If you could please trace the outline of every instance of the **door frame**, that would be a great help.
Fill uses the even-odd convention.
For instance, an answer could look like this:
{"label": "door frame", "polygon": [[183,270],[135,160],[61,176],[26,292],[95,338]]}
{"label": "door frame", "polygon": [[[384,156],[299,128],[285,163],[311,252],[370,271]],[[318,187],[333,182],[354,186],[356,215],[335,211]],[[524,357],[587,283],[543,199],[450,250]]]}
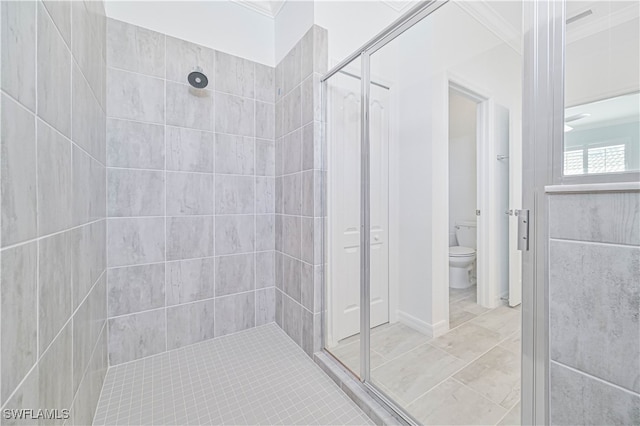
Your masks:
{"label": "door frame", "polygon": [[[521,419],[523,425],[548,424],[549,367],[548,338],[548,225],[546,216],[547,204],[544,187],[553,181],[553,148],[563,141],[564,110],[564,50],[565,0],[539,0],[535,2],[523,1],[523,36],[524,42],[523,65],[523,135],[522,144],[523,166],[523,208],[530,210],[529,233],[529,250],[523,253],[522,278],[522,406]],[[362,124],[361,243],[361,330],[366,331],[361,338],[361,388],[402,420],[410,424],[418,423],[405,410],[399,407],[370,381],[370,339],[367,303],[369,299],[369,233],[367,229],[369,222],[367,212],[369,208],[369,135],[368,131],[369,115],[370,55],[449,1],[447,0],[428,0],[420,3],[332,69],[321,78],[322,85],[323,113],[326,118],[326,85],[328,79],[360,56],[362,75]],[[325,297],[322,301],[323,329],[326,321]],[[324,345],[325,333],[322,329],[323,350],[339,364]],[[323,150],[326,150],[326,137],[323,142]],[[323,251],[326,256],[326,244]]]}

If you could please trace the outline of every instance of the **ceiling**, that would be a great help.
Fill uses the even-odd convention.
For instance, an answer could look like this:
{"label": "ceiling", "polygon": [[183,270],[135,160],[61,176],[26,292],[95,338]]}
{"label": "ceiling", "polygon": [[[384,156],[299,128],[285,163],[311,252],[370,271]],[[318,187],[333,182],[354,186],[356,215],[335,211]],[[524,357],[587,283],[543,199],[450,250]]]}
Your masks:
{"label": "ceiling", "polygon": [[279,13],[283,6],[286,0],[230,0],[236,3],[261,14],[274,18]]}
{"label": "ceiling", "polygon": [[[287,0],[229,0],[263,15],[273,18],[275,18],[281,10]],[[417,0],[381,0],[381,2],[385,4],[397,12],[401,12],[408,8],[412,4]],[[296,0],[289,0],[294,1]]]}

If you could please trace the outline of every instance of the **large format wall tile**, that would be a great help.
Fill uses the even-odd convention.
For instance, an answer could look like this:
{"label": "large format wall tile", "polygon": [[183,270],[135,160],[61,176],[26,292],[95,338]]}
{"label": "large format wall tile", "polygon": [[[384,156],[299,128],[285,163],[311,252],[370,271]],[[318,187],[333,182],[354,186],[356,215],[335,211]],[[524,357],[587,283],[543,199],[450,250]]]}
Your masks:
{"label": "large format wall tile", "polygon": [[216,132],[247,136],[254,136],[254,117],[255,101],[248,99],[223,93],[215,92],[215,99],[216,110],[215,119],[215,126]]}
{"label": "large format wall tile", "polygon": [[640,423],[640,396],[613,386],[551,361],[550,368],[550,406],[549,411],[550,423],[556,425],[634,425]]}
{"label": "large format wall tile", "polygon": [[93,288],[91,292],[75,313],[73,317],[73,385],[74,393],[77,391],[91,361],[91,356],[103,330],[107,315],[107,304],[104,296],[106,293],[106,278],[104,273]]}
{"label": "large format wall tile", "polygon": [[103,164],[106,162],[105,153],[106,142],[105,123],[106,120],[104,112],[93,92],[78,67],[74,64],[73,66],[72,109],[73,120],[72,121],[72,135],[73,141],[81,147],[93,157]]}
{"label": "large format wall tile", "polygon": [[0,181],[0,206],[2,211],[1,224],[2,247],[30,239],[36,236],[36,157],[35,120],[34,116],[7,96],[1,94],[1,115],[0,156],[1,160]]}
{"label": "large format wall tile", "polygon": [[166,170],[211,173],[214,171],[214,135],[212,133],[189,129],[166,126],[167,159]]}
{"label": "large format wall tile", "polygon": [[114,218],[108,220],[108,236],[107,240],[108,266],[112,267],[165,261],[165,247],[164,218]]}
{"label": "large format wall tile", "polygon": [[213,92],[205,89],[195,89],[189,85],[170,82],[166,82],[166,124],[171,125],[209,131],[213,131]]}
{"label": "large format wall tile", "polygon": [[165,160],[165,131],[164,126],[117,119],[107,119],[107,166],[127,168],[154,169],[164,170]]}
{"label": "large format wall tile", "polygon": [[167,350],[175,349],[190,344],[196,343],[214,337],[214,300],[207,300],[171,307],[167,309]]}
{"label": "large format wall tile", "polygon": [[254,150],[255,141],[253,138],[226,134],[217,134],[215,145],[215,172],[219,174],[252,175],[254,172],[254,161],[255,157]]}
{"label": "large format wall tile", "polygon": [[79,225],[105,217],[106,207],[106,170],[105,166],[88,155],[81,149],[74,145],[72,149],[72,190],[73,194],[72,221],[74,225]]}
{"label": "large format wall tile", "polygon": [[165,115],[164,104],[164,81],[156,78],[109,68],[107,74],[107,113],[108,117],[120,118],[155,123],[163,123]]}
{"label": "large format wall tile", "polygon": [[71,1],[44,0],[43,3],[56,26],[68,46],[71,46]]}
{"label": "large format wall tile", "polygon": [[166,298],[168,306],[186,303],[211,298],[214,296],[214,258],[206,258],[202,259],[198,259],[166,262],[166,290],[167,294]]}
{"label": "large format wall tile", "polygon": [[256,63],[255,66],[255,77],[256,81],[255,86],[255,99],[264,102],[275,103],[275,70],[271,67]]}
{"label": "large format wall tile", "polygon": [[166,64],[167,62],[166,79],[186,84],[188,75],[198,67],[209,77],[211,88],[213,88],[214,68],[214,52],[212,49],[193,43],[167,36],[166,39]]}
{"label": "large format wall tile", "polygon": [[[108,74],[106,161],[108,168],[108,213],[109,309],[110,361],[114,364],[256,326],[256,302],[260,303],[260,324],[272,322],[275,314],[275,268],[274,239],[275,155],[274,128],[275,73],[273,68],[120,22],[109,21]],[[146,328],[133,318],[156,311],[164,313],[167,322],[164,329],[168,338],[159,343],[162,331]],[[198,67],[210,78],[206,90],[196,90],[187,85],[187,75]],[[132,350],[142,341],[158,334],[142,346],[152,346],[153,350]],[[88,208],[94,200],[88,196],[79,201]],[[89,218],[89,212],[79,208],[76,217]],[[83,175],[90,175],[90,162],[85,160]],[[264,290],[258,298],[254,290],[257,286]],[[78,283],[78,292],[89,291]],[[156,267],[157,275],[145,274]],[[167,275],[159,279],[161,267]],[[164,50],[159,48],[160,40],[164,40]]]}
{"label": "large format wall tile", "polygon": [[213,216],[195,216],[193,217],[168,217],[166,224],[167,228],[166,232],[167,238],[167,261],[186,259],[208,257],[213,256],[214,240]]}
{"label": "large format wall tile", "polygon": [[213,186],[214,179],[213,175],[197,173],[167,172],[166,177],[167,198],[166,207],[166,215],[212,215],[214,203],[213,200]]}
{"label": "large format wall tile", "polygon": [[273,287],[257,290],[256,291],[256,326],[267,324],[275,321],[275,288]]}
{"label": "large format wall tile", "polygon": [[0,387],[1,393],[0,400],[4,402],[34,364],[38,358],[37,347],[37,309],[33,308],[37,305],[37,243],[33,242],[8,249],[2,252],[0,274],[0,313],[1,317],[0,326],[0,356],[2,361],[0,373]]}
{"label": "large format wall tile", "polygon": [[37,166],[38,180],[38,235],[45,235],[71,227],[72,184],[71,177],[71,142],[43,122],[38,120]]}
{"label": "large format wall tile", "polygon": [[275,251],[268,251],[266,252],[262,252],[256,253],[256,287],[257,289],[275,286]]}
{"label": "large format wall tile", "polygon": [[640,245],[640,192],[621,193],[567,194],[550,196],[550,212],[549,225],[551,238],[569,239],[573,240],[636,245]]}
{"label": "large format wall tile", "polygon": [[267,140],[257,139],[255,146],[255,172],[257,176],[275,176],[275,142],[271,140]]}
{"label": "large format wall tile", "polygon": [[215,198],[216,214],[248,214],[255,212],[255,184],[254,177],[242,176],[216,175],[215,182]]}
{"label": "large format wall tile", "polygon": [[89,8],[98,2],[81,2],[71,1],[72,17],[72,31],[73,37],[72,48],[73,56],[103,108],[105,104],[105,85],[106,65],[105,61],[106,39],[106,20],[104,15],[104,11],[100,12]]}
{"label": "large format wall tile", "polygon": [[255,245],[255,232],[254,228],[255,222],[254,216],[250,215],[229,215],[227,216],[216,216],[215,225],[215,255],[223,255],[245,253],[254,251]]}
{"label": "large format wall tile", "polygon": [[69,409],[71,405],[73,397],[72,362],[72,328],[71,323],[68,323],[43,355],[38,366],[39,372],[39,399],[40,407],[62,407],[59,409]]}
{"label": "large format wall tile", "polygon": [[246,254],[216,257],[215,262],[215,296],[224,296],[237,293],[246,292],[254,289],[255,281],[255,264],[254,253]]}
{"label": "large format wall tile", "polygon": [[248,98],[254,98],[255,70],[254,63],[248,60],[221,52],[216,51],[215,56],[215,89],[218,91]]}
{"label": "large format wall tile", "polygon": [[[1,101],[0,194],[2,247],[0,273],[0,369],[0,406],[15,409],[70,409],[72,402],[87,403],[82,410],[82,419],[73,417],[74,424],[91,424],[104,375],[88,373],[89,358],[105,360],[108,348],[95,345],[106,318],[106,212],[105,63],[104,58],[106,35],[102,2],[47,1],[9,1],[0,3]],[[106,363],[100,362],[102,372],[106,370]],[[3,418],[0,423],[15,424]],[[79,383],[84,383],[80,396]]]}
{"label": "large format wall tile", "polygon": [[106,58],[108,66],[152,76],[164,78],[165,74],[165,36],[160,33],[112,19],[107,21],[107,47]]}
{"label": "large format wall tile", "polygon": [[164,308],[156,310],[109,319],[109,357],[110,365],[114,365],[133,360],[160,353],[166,350],[166,321]]}
{"label": "large format wall tile", "polygon": [[0,26],[1,42],[0,50],[1,56],[1,88],[19,102],[35,113],[36,105],[36,12],[37,3],[28,1],[7,1],[0,4],[1,22]]}
{"label": "large format wall tile", "polygon": [[553,261],[550,266],[550,354],[552,359],[633,391],[640,392],[640,370],[628,367],[640,364],[640,288],[638,280],[640,276],[640,248],[552,240],[550,246],[550,257]]}
{"label": "large format wall tile", "polygon": [[40,355],[45,350],[72,314],[71,267],[69,232],[63,232],[39,241],[39,323],[39,345]]}
{"label": "large format wall tile", "polygon": [[71,54],[43,6],[38,3],[37,60],[37,80],[38,102],[37,109],[38,115],[66,136],[71,137],[71,78]]}
{"label": "large format wall tile", "polygon": [[247,329],[255,326],[255,300],[253,291],[239,294],[216,298],[215,301],[215,313],[214,332],[216,337],[222,336]]}
{"label": "large format wall tile", "polygon": [[106,267],[106,220],[101,220],[84,226],[75,228],[70,231],[69,240],[72,259],[72,289],[73,309],[75,310],[86,296],[96,281],[102,274]]}
{"label": "large format wall tile", "polygon": [[152,264],[108,269],[108,302],[109,316],[118,316],[163,307],[165,302],[165,268],[163,263]]}
{"label": "large format wall tile", "polygon": [[164,215],[165,187],[164,173],[159,171],[132,170],[126,169],[108,169],[107,176],[108,181],[107,202],[107,213],[111,217],[156,216]]}

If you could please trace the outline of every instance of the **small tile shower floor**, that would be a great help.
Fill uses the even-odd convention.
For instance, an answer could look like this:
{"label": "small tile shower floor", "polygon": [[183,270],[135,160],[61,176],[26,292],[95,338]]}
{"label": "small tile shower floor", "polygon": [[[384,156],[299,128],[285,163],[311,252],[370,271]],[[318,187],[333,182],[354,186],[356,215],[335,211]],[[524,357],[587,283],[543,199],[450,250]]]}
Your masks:
{"label": "small tile shower floor", "polygon": [[373,424],[370,420],[275,323],[228,336],[207,341],[129,363],[113,367],[108,370],[93,425],[191,425],[220,424],[233,425],[278,424],[324,425],[337,424]]}
{"label": "small tile shower floor", "polygon": [[[477,425],[516,425],[520,423],[520,337],[521,331],[520,309],[503,306],[490,310],[476,304],[476,286],[463,290],[450,289],[450,317],[451,331],[433,340],[400,323],[386,324],[372,329],[370,343],[371,380],[405,408],[422,424],[452,425],[456,424]],[[359,336],[353,336],[343,341],[330,351],[355,372],[359,372]]]}

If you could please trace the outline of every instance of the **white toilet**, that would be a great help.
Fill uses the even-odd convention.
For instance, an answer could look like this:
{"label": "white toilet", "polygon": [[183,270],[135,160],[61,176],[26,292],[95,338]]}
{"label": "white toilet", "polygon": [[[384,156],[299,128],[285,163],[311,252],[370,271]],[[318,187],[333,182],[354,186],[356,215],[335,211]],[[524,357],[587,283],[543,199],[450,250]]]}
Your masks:
{"label": "white toilet", "polygon": [[476,225],[476,221],[462,221],[456,223],[455,230],[456,238],[459,245],[449,247],[449,287],[459,289],[465,289],[475,284],[474,274],[472,272],[476,256],[477,238]]}

